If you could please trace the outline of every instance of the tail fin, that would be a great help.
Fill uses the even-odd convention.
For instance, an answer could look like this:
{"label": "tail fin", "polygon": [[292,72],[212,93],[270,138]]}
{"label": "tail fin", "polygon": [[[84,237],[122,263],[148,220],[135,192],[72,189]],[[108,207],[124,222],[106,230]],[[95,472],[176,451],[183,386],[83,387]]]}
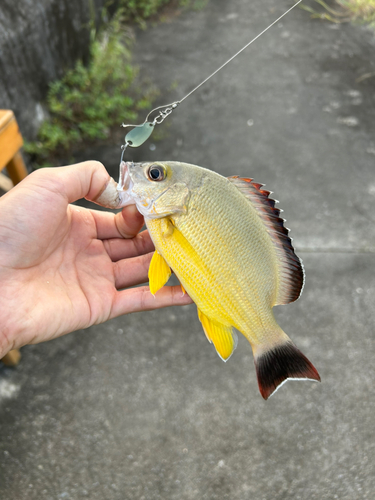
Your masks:
{"label": "tail fin", "polygon": [[312,364],[299,350],[291,341],[287,341],[272,348],[255,357],[255,363],[258,382],[260,392],[263,398],[267,400],[270,395],[285,381],[290,378],[299,379],[307,379],[320,381],[320,377],[316,369]]}

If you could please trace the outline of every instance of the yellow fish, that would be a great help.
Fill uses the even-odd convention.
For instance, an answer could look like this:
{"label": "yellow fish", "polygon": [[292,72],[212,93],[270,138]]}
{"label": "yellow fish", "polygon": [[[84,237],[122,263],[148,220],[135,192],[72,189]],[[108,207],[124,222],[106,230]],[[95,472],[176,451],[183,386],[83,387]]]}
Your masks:
{"label": "yellow fish", "polygon": [[304,282],[304,270],[301,262],[295,253],[279,210],[262,185],[238,176],[226,178],[214,172],[197,166],[179,162],[133,163],[123,163],[122,181],[123,191],[118,194],[122,206],[134,202],[145,218],[145,222],[156,249],[149,267],[149,284],[151,293],[155,294],[168,281],[172,269],[183,287],[197,305],[199,318],[208,340],[213,343],[220,357],[225,361],[230,357],[237,344],[236,329],[248,339],[252,347],[261,396],[266,399],[288,378],[320,380],[318,372],[308,359],[300,352],[276,322],[272,310],[273,306],[293,302],[300,296]]}

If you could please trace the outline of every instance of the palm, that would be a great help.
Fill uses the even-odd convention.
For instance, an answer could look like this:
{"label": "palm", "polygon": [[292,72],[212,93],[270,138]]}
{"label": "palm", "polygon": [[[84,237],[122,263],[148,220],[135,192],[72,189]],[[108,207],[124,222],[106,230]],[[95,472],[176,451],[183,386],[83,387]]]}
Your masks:
{"label": "palm", "polygon": [[[105,248],[105,243],[98,238],[94,216],[89,210],[69,206],[67,210],[55,219],[56,228],[47,234],[54,234],[53,238],[42,237],[41,245],[35,241],[35,247],[29,251],[28,261],[21,276],[23,286],[30,287],[33,293],[27,296],[32,297],[33,304],[24,304],[25,308],[30,311],[32,317],[39,327],[47,322],[47,330],[53,329],[58,334],[74,330],[107,320],[110,316],[117,290],[115,286],[115,266]],[[123,239],[124,248],[129,242]],[[44,226],[43,233],[49,230]],[[148,280],[146,274],[142,281]]]}

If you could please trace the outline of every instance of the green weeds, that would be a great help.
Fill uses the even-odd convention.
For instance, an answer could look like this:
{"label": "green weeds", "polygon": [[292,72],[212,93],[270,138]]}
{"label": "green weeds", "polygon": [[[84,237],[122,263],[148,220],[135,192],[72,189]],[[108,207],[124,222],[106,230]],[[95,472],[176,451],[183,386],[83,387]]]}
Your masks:
{"label": "green weeds", "polygon": [[312,18],[324,19],[336,23],[340,23],[353,21],[374,26],[375,28],[375,0],[336,0],[337,8],[330,7],[324,0],[315,0],[316,3],[323,7],[324,11],[318,11],[311,7],[301,4],[301,8],[311,13]]}
{"label": "green weeds", "polygon": [[375,27],[375,0],[337,0],[340,5],[346,10],[352,19],[371,25]]}
{"label": "green weeds", "polygon": [[91,47],[91,58],[87,68],[79,60],[73,69],[69,70],[62,79],[51,84],[47,98],[49,117],[40,128],[37,141],[25,143],[25,150],[39,167],[51,164],[53,160],[68,154],[80,145],[90,142],[107,140],[110,136],[112,128],[124,121],[129,122],[136,120],[137,112],[142,109],[149,108],[151,104],[152,92],[148,90],[142,92],[134,85],[138,71],[131,63],[130,46],[130,38],[122,24],[120,16],[116,16],[109,24],[106,29],[97,36],[93,33]]}
{"label": "green weeds", "polygon": [[120,6],[124,16],[127,21],[135,21],[142,26],[145,27],[145,21],[159,13],[161,9],[169,5],[174,8],[178,7],[187,8],[191,8],[195,10],[199,10],[205,6],[208,0],[134,0],[120,0]]}
{"label": "green weeds", "polygon": [[[59,80],[50,85],[47,97],[47,107],[48,117],[42,124],[36,141],[25,143],[24,149],[29,155],[34,168],[53,165],[61,159],[73,156],[72,152],[89,143],[108,141],[121,122],[136,123],[138,112],[144,109],[151,109],[152,101],[156,94],[155,89],[140,84],[137,69],[131,62],[131,38],[126,22],[143,22],[157,13],[160,8],[169,3],[169,0],[122,0],[118,11],[99,34],[92,28],[90,63],[86,66],[80,61]],[[199,7],[204,0],[175,0],[175,5],[180,6]]]}

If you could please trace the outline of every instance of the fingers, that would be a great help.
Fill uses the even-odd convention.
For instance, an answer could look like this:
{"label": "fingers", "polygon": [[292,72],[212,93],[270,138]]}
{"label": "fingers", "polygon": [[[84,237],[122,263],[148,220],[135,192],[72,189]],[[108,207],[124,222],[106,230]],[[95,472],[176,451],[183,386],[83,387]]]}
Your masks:
{"label": "fingers", "polygon": [[146,254],[154,251],[154,245],[149,235],[148,231],[144,231],[133,237],[135,238],[125,240],[120,238],[115,238],[103,241],[104,246],[109,256],[114,263],[123,259],[129,259],[137,256]]}
{"label": "fingers", "polygon": [[89,210],[94,219],[96,226],[97,234],[97,238],[104,240],[114,238],[133,238],[141,229],[144,223],[143,216],[138,211],[134,205],[129,205],[120,212],[116,214],[109,212],[94,210]]}
{"label": "fingers", "polygon": [[112,318],[125,314],[162,308],[170,306],[184,305],[191,304],[192,300],[187,294],[183,294],[181,288],[178,284],[177,286],[165,286],[153,296],[149,290],[149,287],[141,287],[124,290],[118,292],[113,305],[111,317]]}
{"label": "fingers", "polygon": [[[88,161],[74,165],[46,170],[39,175],[49,181],[50,187],[66,197],[69,204],[84,197],[85,198],[92,200],[97,198],[111,179],[105,168],[100,162],[94,161]],[[97,226],[97,237],[100,239],[118,238],[133,238],[141,229],[144,223],[143,217],[138,211],[134,205],[125,206],[122,211],[114,216],[107,212],[91,211]]]}
{"label": "fingers", "polygon": [[77,164],[53,169],[53,178],[61,182],[61,194],[65,195],[69,203],[71,203],[85,197],[90,200],[96,198],[105,188],[111,178],[105,168],[100,162],[94,161],[88,161]]}
{"label": "fingers", "polygon": [[135,236],[141,229],[144,223],[144,218],[138,211],[135,205],[130,205],[125,207],[124,207],[122,211],[116,214],[115,218],[117,229],[120,235],[124,238],[131,238]]}
{"label": "fingers", "polygon": [[150,261],[152,257],[152,253],[144,255],[131,259],[123,260],[114,263],[114,267],[115,285],[117,289],[119,289],[144,283],[148,281],[148,270]]}
{"label": "fingers", "polygon": [[61,196],[69,203],[71,203],[85,197],[89,199],[97,197],[100,192],[104,190],[111,178],[105,168],[100,162],[94,161],[87,161],[79,164],[62,167],[41,169],[34,172],[24,179],[17,188],[16,193],[21,187],[31,186],[33,190],[38,189],[43,189],[43,196],[46,197],[46,193]]}
{"label": "fingers", "polygon": [[144,222],[143,217],[137,210],[135,206],[131,205],[124,208],[121,213],[115,215],[109,212],[90,210],[96,225],[97,238],[103,240],[104,247],[113,262],[134,257],[154,251],[154,246],[148,231],[139,232]]}

